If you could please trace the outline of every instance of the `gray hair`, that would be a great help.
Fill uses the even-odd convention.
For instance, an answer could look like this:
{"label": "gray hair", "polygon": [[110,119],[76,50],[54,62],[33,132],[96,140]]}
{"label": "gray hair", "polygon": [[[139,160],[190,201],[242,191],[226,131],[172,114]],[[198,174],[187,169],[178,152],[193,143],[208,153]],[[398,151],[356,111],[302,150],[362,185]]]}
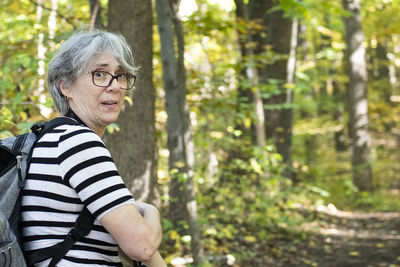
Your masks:
{"label": "gray hair", "polygon": [[98,30],[77,32],[62,44],[48,65],[47,78],[47,82],[56,110],[62,115],[66,115],[69,110],[69,105],[61,91],[59,84],[61,82],[67,87],[73,84],[79,75],[80,75],[86,70],[88,62],[98,53],[108,52],[116,59],[124,70],[131,74],[135,74],[137,68],[134,63],[134,59],[130,48],[125,38],[121,35]]}

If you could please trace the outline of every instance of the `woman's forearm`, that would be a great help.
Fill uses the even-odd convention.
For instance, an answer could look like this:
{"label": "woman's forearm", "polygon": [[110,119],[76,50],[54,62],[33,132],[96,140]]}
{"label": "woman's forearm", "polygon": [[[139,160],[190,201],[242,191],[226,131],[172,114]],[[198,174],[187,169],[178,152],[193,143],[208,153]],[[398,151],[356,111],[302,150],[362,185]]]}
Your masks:
{"label": "woman's forearm", "polygon": [[160,214],[157,208],[152,205],[140,202],[137,202],[136,204],[139,211],[142,215],[149,227],[153,230],[152,235],[152,240],[154,240],[154,244],[158,247],[160,244],[162,240],[162,229],[160,219]]}

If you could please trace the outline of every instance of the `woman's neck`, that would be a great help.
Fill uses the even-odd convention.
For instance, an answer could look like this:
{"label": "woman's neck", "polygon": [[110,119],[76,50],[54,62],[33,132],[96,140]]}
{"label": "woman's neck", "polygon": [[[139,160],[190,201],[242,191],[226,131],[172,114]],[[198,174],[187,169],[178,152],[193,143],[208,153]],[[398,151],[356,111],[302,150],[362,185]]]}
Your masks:
{"label": "woman's neck", "polygon": [[87,123],[86,123],[81,119],[70,109],[65,116],[72,118],[76,120],[80,123],[91,129],[94,132],[102,138],[103,134],[104,136],[105,128],[103,127],[100,129],[95,128],[97,127],[92,127]]}

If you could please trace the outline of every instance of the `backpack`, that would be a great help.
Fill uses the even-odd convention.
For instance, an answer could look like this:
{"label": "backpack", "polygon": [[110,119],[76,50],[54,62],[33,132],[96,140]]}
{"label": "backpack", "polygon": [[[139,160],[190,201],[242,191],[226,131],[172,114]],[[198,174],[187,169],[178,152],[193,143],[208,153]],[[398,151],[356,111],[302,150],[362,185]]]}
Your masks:
{"label": "backpack", "polygon": [[26,176],[28,171],[33,149],[37,141],[47,132],[54,128],[63,124],[79,125],[76,121],[66,117],[59,117],[47,123],[37,123],[32,126],[31,132],[21,135],[11,137],[0,141],[0,247],[0,266],[22,267],[29,266],[46,259],[53,258],[49,266],[53,266],[65,255],[75,242],[89,233],[93,225],[94,219],[85,207],[75,223],[75,226],[64,240],[52,247],[36,251],[30,255],[24,255],[21,246],[21,235],[19,227],[19,223],[21,199],[20,193],[24,186]]}
{"label": "backpack", "polygon": [[[36,263],[52,258],[49,266],[55,266],[61,260],[77,241],[89,234],[93,226],[95,219],[86,207],[83,208],[74,225],[64,240],[50,247],[37,250],[30,254],[26,255],[22,252],[21,241],[21,234],[19,225],[21,198],[20,193],[24,186],[26,176],[28,172],[33,149],[36,143],[44,134],[58,126],[65,124],[76,125],[80,125],[77,121],[67,117],[58,117],[46,123],[36,123],[31,128],[31,132],[21,135],[11,137],[0,141],[0,267],[22,267],[31,266]],[[133,266],[145,266],[140,262],[133,261]]]}

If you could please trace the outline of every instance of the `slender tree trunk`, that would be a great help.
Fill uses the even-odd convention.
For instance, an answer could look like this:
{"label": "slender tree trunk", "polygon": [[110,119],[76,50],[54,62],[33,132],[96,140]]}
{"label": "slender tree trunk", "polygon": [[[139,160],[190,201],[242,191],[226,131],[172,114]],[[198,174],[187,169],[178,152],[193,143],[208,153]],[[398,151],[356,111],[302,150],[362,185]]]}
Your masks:
{"label": "slender tree trunk", "polygon": [[125,109],[120,115],[117,123],[121,130],[112,134],[106,133],[105,140],[118,167],[119,171],[125,182],[137,200],[153,203],[160,207],[160,198],[157,186],[157,156],[155,126],[155,93],[152,78],[153,73],[152,66],[153,47],[152,44],[152,1],[130,0],[114,0],[109,2],[108,11],[108,29],[113,32],[118,32],[124,35],[131,46],[136,63],[140,68],[137,74],[138,77],[136,86],[133,90],[133,105],[125,104]]}
{"label": "slender tree trunk", "polygon": [[100,29],[103,28],[101,17],[101,9],[100,0],[90,0],[90,18],[89,29],[93,29],[96,28]]}
{"label": "slender tree trunk", "polygon": [[370,160],[370,149],[371,145],[370,136],[368,130],[368,111],[367,90],[366,86],[367,78],[367,72],[365,56],[365,49],[363,45],[364,37],[362,29],[360,10],[360,0],[342,0],[344,9],[350,12],[350,16],[344,18],[345,30],[346,32],[345,37],[347,48],[346,52],[347,66],[347,71],[349,79],[347,90],[349,119],[349,130],[351,139],[352,151],[352,159],[353,181],[355,185],[361,190],[366,191],[372,190],[372,178]]}
{"label": "slender tree trunk", "polygon": [[337,152],[341,152],[347,150],[346,138],[345,129],[344,125],[345,125],[344,115],[344,111],[340,104],[345,102],[343,94],[340,90],[339,85],[338,87],[338,82],[333,78],[332,84],[333,90],[333,98],[335,102],[336,104],[337,102],[337,108],[334,110],[333,119],[342,126],[344,126],[334,132],[335,149]]}
{"label": "slender tree trunk", "polygon": [[[156,0],[156,8],[160,35],[164,85],[166,93],[165,105],[168,116],[167,123],[169,158],[169,168],[171,176],[170,197],[171,195],[170,208],[170,217],[176,229],[180,229],[180,220],[185,220],[188,224],[191,237],[191,245],[194,261],[194,265],[197,266],[203,262],[203,251],[201,243],[201,236],[197,221],[197,204],[195,198],[195,191],[193,178],[194,148],[191,136],[188,106],[186,100],[185,71],[183,58],[184,50],[184,39],[182,26],[177,14],[179,6],[179,1],[173,0],[169,2],[164,0]],[[177,52],[175,48],[174,35],[176,39]]]}
{"label": "slender tree trunk", "polygon": [[[43,116],[48,118],[53,111],[53,110],[45,106],[46,101],[46,97],[44,93],[45,87],[45,56],[48,49],[45,44],[45,34],[42,30],[38,35],[38,53],[37,55],[39,60],[38,63],[38,68],[37,70],[39,79],[37,89],[33,93],[39,97],[39,105],[40,111]],[[53,40],[56,26],[56,12],[57,8],[58,0],[52,0],[51,3],[50,14],[48,20],[49,35],[49,39]],[[37,18],[37,23],[41,24],[43,20],[43,8],[41,0],[37,1],[37,8],[36,12]],[[49,43],[51,49],[55,47],[51,40]]]}
{"label": "slender tree trunk", "polygon": [[49,46],[52,52],[55,48],[55,44],[53,40],[54,40],[57,23],[56,22],[58,5],[58,0],[51,0],[51,11],[49,17],[48,23],[49,33],[49,37],[50,43],[49,41]]}
{"label": "slender tree trunk", "polygon": [[289,18],[285,17],[283,11],[268,12],[271,8],[275,6],[276,2],[272,0],[264,1],[260,1],[250,0],[249,5],[250,20],[258,19],[265,28],[264,34],[258,34],[253,37],[257,44],[256,54],[265,52],[265,47],[270,46],[275,53],[282,55],[288,55],[289,59],[283,59],[277,60],[272,64],[267,64],[259,69],[260,82],[267,83],[272,79],[278,81],[277,87],[280,93],[273,95],[269,98],[264,100],[264,106],[275,107],[272,109],[268,108],[264,109],[266,126],[266,134],[267,138],[272,138],[277,149],[277,151],[282,155],[284,162],[288,165],[284,175],[290,178],[294,178],[291,169],[291,155],[292,135],[293,113],[292,102],[293,104],[293,90],[284,85],[294,83],[295,61],[297,42],[297,36],[298,26],[297,22]]}
{"label": "slender tree trunk", "polygon": [[389,61],[387,55],[387,48],[385,43],[381,41],[379,41],[376,50],[377,67],[378,65],[376,79],[379,83],[381,89],[382,95],[386,103],[391,103],[390,99],[393,90],[392,85],[390,82],[389,67]]}

